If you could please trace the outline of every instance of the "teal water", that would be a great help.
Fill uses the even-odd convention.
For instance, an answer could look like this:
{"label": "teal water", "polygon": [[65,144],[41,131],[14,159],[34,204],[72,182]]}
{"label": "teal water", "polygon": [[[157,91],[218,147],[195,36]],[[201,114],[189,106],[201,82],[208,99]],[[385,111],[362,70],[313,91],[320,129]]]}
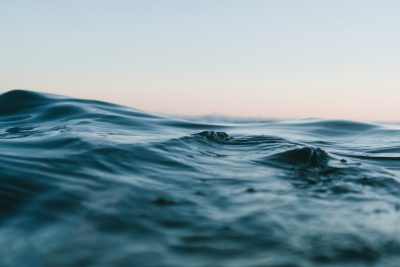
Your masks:
{"label": "teal water", "polygon": [[319,120],[279,121],[213,118],[167,118],[108,103],[70,98],[14,89],[0,96],[0,266],[8,267],[63,266],[130,266],[257,267],[360,266],[398,267],[400,263],[400,126],[396,124],[377,124],[347,121]]}

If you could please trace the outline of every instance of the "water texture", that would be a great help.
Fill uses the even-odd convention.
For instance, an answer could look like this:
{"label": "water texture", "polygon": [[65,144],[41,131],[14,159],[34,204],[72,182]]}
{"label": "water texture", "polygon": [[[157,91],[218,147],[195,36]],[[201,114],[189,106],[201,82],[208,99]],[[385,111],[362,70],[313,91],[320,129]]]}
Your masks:
{"label": "water texture", "polygon": [[163,117],[108,103],[68,98],[15,89],[0,96],[0,267],[79,266],[178,266],[211,267],[216,266],[251,267],[366,266],[399,267],[400,261],[400,125],[376,124],[346,121],[318,120],[280,121],[211,118],[181,119]]}

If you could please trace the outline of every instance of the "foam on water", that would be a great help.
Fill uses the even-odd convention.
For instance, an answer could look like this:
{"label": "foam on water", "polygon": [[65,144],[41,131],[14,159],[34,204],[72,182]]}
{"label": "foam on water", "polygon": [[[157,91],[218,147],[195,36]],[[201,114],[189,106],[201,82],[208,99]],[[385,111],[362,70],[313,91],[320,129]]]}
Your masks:
{"label": "foam on water", "polygon": [[20,90],[15,90],[0,95],[0,247],[0,267],[37,266],[236,266],[240,267],[273,266],[368,266],[397,267],[400,261],[400,127],[396,125],[324,120],[272,121],[216,118],[182,119],[163,117],[104,102],[75,99]]}

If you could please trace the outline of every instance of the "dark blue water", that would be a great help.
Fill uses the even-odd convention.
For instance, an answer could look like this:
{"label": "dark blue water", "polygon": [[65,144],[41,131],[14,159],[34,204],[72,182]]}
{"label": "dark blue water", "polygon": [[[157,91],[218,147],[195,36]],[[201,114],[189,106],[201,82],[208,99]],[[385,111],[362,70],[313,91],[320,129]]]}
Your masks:
{"label": "dark blue water", "polygon": [[292,121],[272,121],[216,118],[184,119],[167,118],[108,103],[76,99],[18,90],[0,94],[0,267],[83,266],[163,266],[224,267],[369,266],[400,267],[400,126],[344,121],[310,120]]}

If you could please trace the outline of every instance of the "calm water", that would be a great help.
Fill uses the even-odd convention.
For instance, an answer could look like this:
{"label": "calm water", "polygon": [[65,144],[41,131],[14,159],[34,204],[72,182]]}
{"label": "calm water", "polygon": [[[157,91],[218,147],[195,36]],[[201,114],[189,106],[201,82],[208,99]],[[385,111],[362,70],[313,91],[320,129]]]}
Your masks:
{"label": "calm water", "polygon": [[19,90],[0,94],[0,267],[79,266],[139,266],[248,267],[367,266],[398,267],[400,263],[400,126],[343,121],[310,120],[292,121],[264,121],[209,118],[197,119],[173,119],[144,113],[136,110],[107,103],[67,98]]}

